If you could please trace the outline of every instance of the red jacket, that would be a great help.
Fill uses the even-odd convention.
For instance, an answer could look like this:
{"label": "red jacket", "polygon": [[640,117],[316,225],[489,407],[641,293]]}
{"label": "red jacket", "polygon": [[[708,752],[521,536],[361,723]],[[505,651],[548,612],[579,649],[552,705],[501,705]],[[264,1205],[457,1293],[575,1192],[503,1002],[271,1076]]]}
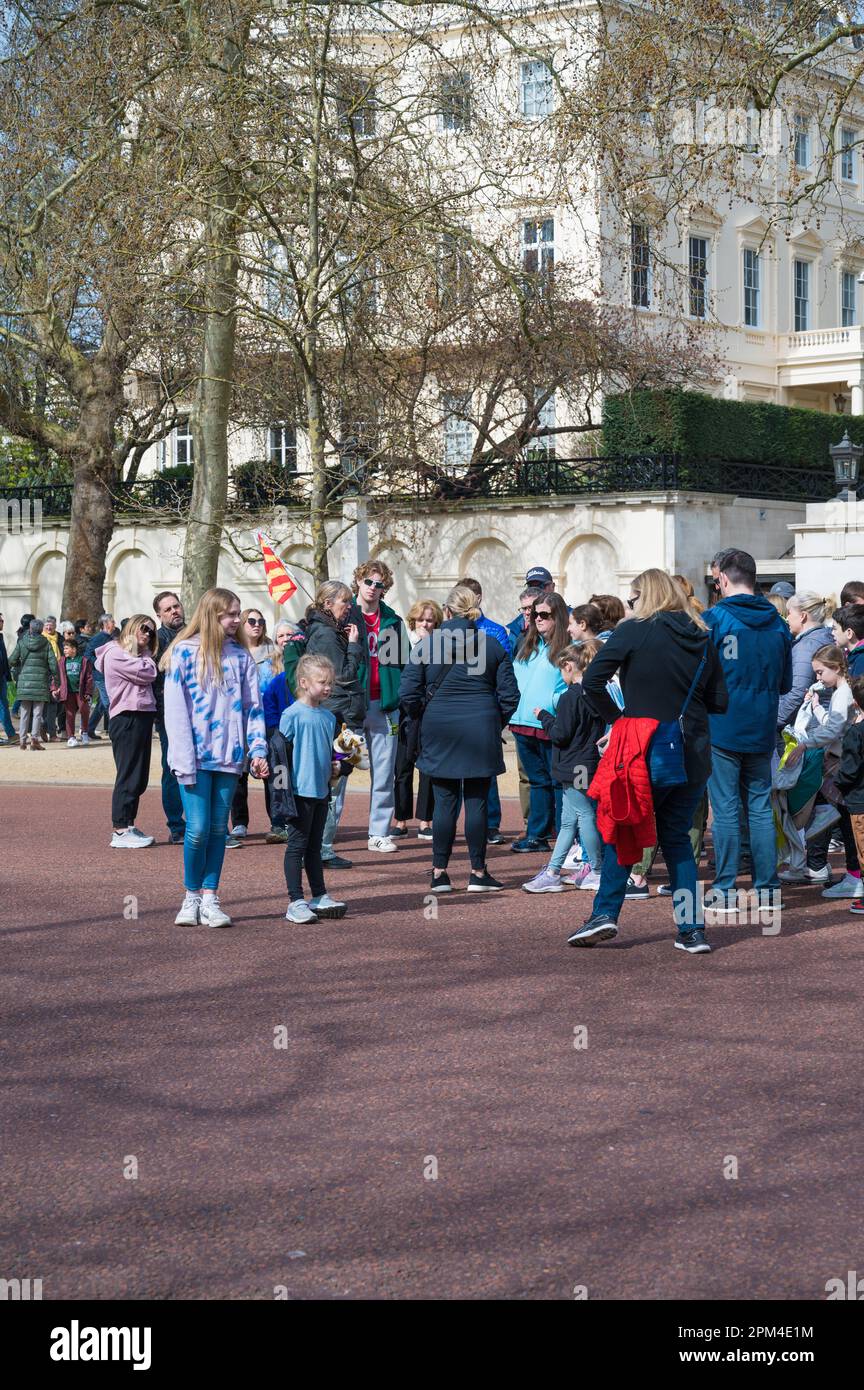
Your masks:
{"label": "red jacket", "polygon": [[[61,654],[58,660],[59,679],[51,688],[52,697],[57,701],[65,703],[69,693],[64,656]],[[84,658],[81,665],[78,694],[81,699],[89,700],[92,694],[93,684],[93,677],[92,666],[89,660]]]}
{"label": "red jacket", "polygon": [[609,743],[587,793],[597,801],[597,825],[604,842],[615,845],[619,864],[632,867],[641,857],[644,849],[656,843],[656,829],[649,773],[646,758],[650,741],[659,725],[657,719],[621,717],[612,724]]}

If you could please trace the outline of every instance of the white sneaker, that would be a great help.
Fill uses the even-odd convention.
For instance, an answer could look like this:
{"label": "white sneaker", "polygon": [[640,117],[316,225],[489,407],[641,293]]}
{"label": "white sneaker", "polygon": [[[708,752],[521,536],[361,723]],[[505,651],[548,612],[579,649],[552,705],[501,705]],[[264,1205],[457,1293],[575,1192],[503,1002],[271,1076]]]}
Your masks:
{"label": "white sneaker", "polygon": [[601,876],[599,872],[590,871],[579,881],[578,888],[582,891],[588,891],[597,892],[600,886]]}
{"label": "white sneaker", "polygon": [[149,843],[153,843],[156,837],[148,836],[145,833],[141,831],[134,826],[130,828],[130,832],[140,839],[147,839]]}
{"label": "white sneaker", "polygon": [[815,884],[821,884],[828,885],[831,883],[832,875],[831,865],[826,864],[823,869],[815,870],[808,868],[806,870],[807,877],[809,881]]}
{"label": "white sneaker", "polygon": [[395,852],[398,847],[389,835],[381,837],[370,837],[368,841],[368,850],[386,853]]}
{"label": "white sneaker", "polygon": [[864,895],[864,881],[859,877],[846,873],[843,878],[833,885],[823,890],[821,896],[827,899],[861,899]]}
{"label": "white sneaker", "polygon": [[78,740],[74,736],[67,739],[67,747],[74,748],[78,746]]}
{"label": "white sneaker", "polygon": [[566,857],[562,866],[562,873],[570,872],[577,867],[583,862],[583,852],[581,844],[576,843]]}
{"label": "white sneaker", "polygon": [[202,899],[200,895],[187,891],[179,912],[175,918],[175,925],[197,925],[199,921],[199,915]]}
{"label": "white sneaker", "polygon": [[81,744],[85,746],[89,746],[91,741],[88,733],[82,733],[80,740]]}
{"label": "white sneaker", "polygon": [[248,827],[244,825],[237,825],[239,826],[234,826],[230,833],[234,838],[241,839],[247,836]]}
{"label": "white sneaker", "polygon": [[114,830],[110,844],[110,848],[126,848],[135,849],[149,847],[154,844],[154,837],[149,837],[132,829],[128,829],[121,832]]}
{"label": "white sneaker", "polygon": [[304,924],[313,922],[319,920],[317,915],[304,900],[300,899],[290,903],[285,915],[286,920],[298,924]]}
{"label": "white sneaker", "polygon": [[232,919],[221,908],[218,897],[214,895],[206,898],[202,897],[199,909],[199,920],[202,925],[219,928],[232,926]]}
{"label": "white sneaker", "polygon": [[345,916],[346,908],[346,903],[331,898],[326,892],[322,895],[310,899],[308,906],[316,917],[326,919],[339,919]]}

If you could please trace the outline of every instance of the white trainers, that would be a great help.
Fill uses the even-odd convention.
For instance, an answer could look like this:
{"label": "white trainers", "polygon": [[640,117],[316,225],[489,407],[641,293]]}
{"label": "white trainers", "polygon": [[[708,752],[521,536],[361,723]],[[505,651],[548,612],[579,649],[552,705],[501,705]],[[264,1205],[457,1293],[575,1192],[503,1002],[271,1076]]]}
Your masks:
{"label": "white trainers", "polygon": [[576,843],[566,857],[562,866],[562,873],[572,872],[575,869],[583,862],[583,852],[581,843]]}
{"label": "white trainers", "polygon": [[313,922],[319,920],[317,915],[304,900],[300,899],[290,903],[285,915],[286,920],[296,924],[304,924]]}
{"label": "white trainers", "polygon": [[381,837],[370,837],[368,841],[368,850],[385,853],[395,852],[398,847],[389,835]]}
{"label": "white trainers", "polygon": [[346,903],[333,899],[326,892],[322,895],[310,899],[308,906],[317,918],[330,919],[341,919],[346,913]]}
{"label": "white trainers", "polygon": [[149,847],[154,844],[154,837],[145,835],[132,827],[121,832],[114,830],[110,844],[111,848],[135,849]]}
{"label": "white trainers", "polygon": [[239,825],[233,827],[230,833],[234,838],[241,839],[247,837],[248,827],[244,825]]}
{"label": "white trainers", "polygon": [[855,877],[847,872],[836,884],[823,890],[821,896],[827,899],[861,899],[864,895],[864,883],[860,877]]}
{"label": "white trainers", "polygon": [[199,921],[199,913],[202,901],[201,895],[187,891],[179,912],[175,918],[175,925],[197,925]]}
{"label": "white trainers", "polygon": [[74,736],[67,739],[67,747],[74,748],[78,746],[78,740]]}
{"label": "white trainers", "polygon": [[82,733],[80,740],[81,744],[85,746],[89,746],[91,742],[90,737],[87,733]]}
{"label": "white trainers", "polygon": [[199,909],[199,920],[202,925],[217,928],[230,927],[233,921],[221,908],[218,897],[214,895],[206,898],[202,897]]}

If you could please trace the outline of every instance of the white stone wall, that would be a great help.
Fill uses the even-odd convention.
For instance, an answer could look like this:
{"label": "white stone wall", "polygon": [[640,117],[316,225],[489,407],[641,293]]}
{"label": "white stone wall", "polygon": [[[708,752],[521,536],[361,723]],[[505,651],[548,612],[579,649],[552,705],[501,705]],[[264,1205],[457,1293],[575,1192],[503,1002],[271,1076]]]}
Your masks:
{"label": "white stone wall", "polygon": [[805,521],[789,529],[794,538],[796,555],[796,582],[799,589],[838,599],[842,588],[848,581],[864,579],[864,501],[845,503],[839,500],[821,504],[807,504]]}
{"label": "white stone wall", "polygon": [[[494,504],[437,504],[424,512],[404,510],[369,520],[369,552],[389,563],[397,579],[388,601],[402,613],[421,595],[442,599],[455,580],[470,573],[483,584],[488,615],[508,622],[517,612],[517,596],[530,565],[547,566],[570,604],[585,601],[593,591],[627,594],[630,578],[652,565],[687,575],[702,598],[707,567],[717,548],[735,543],[753,552],[763,573],[792,573],[792,561],[778,558],[792,544],[792,527],[804,523],[804,505],[700,495],[671,495],[598,499],[502,500]],[[149,523],[117,526],[108,552],[105,606],[118,618],[149,610],[156,591],[181,586],[183,527]],[[75,618],[60,611],[68,530],[60,524],[29,531],[0,531],[0,604],[11,632],[24,611]],[[283,608],[269,601],[264,584],[263,567],[254,549],[254,519],[223,545],[218,582],[236,591],[244,604],[258,604],[270,620],[302,617],[312,587],[310,538],[305,517],[289,513],[269,526],[278,553],[304,588]],[[353,536],[349,533],[334,549],[332,575],[351,579]]]}

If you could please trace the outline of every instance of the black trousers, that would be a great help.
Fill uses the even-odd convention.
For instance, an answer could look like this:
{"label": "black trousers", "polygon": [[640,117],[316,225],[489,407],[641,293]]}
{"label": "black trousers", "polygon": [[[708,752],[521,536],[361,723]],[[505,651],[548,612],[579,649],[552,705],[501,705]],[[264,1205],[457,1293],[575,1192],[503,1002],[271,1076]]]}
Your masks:
{"label": "black trousers", "polygon": [[[415,764],[408,757],[405,744],[400,732],[396,755],[394,790],[394,817],[396,821],[407,821],[412,819],[414,814],[413,801],[413,783]],[[427,822],[432,820],[434,800],[430,777],[420,772],[416,806],[417,819]]]}
{"label": "black trousers", "polygon": [[[250,775],[247,767],[238,779],[237,785],[232,802],[230,815],[233,828],[238,825],[249,826],[248,784]],[[272,825],[269,779],[263,779],[265,807],[268,820]]]}
{"label": "black trousers", "polygon": [[302,871],[305,867],[312,898],[320,896],[326,892],[321,855],[322,840],[329,802],[328,798],[317,799],[295,795],[296,816],[286,821],[287,838],[284,860],[285,877],[290,901],[296,901],[303,898],[302,883]]}
{"label": "black trousers", "polygon": [[116,769],[116,776],[112,799],[112,822],[115,829],[121,830],[134,826],[140,799],[148,784],[155,712],[134,711],[116,714],[109,720],[109,730]]}
{"label": "black trousers", "polygon": [[483,871],[486,861],[488,811],[488,797],[491,778],[444,779],[433,777],[431,781],[434,795],[433,828],[433,864],[436,869],[447,869],[454,842],[461,794],[465,807],[465,832],[472,870]]}
{"label": "black trousers", "polygon": [[[821,870],[828,863],[828,848],[832,837],[839,831],[843,839],[847,870],[858,872],[860,865],[849,811],[844,807],[838,807],[840,814],[840,821],[808,841],[807,864],[810,869]],[[820,793],[817,797],[817,804],[825,804],[826,800]]]}

